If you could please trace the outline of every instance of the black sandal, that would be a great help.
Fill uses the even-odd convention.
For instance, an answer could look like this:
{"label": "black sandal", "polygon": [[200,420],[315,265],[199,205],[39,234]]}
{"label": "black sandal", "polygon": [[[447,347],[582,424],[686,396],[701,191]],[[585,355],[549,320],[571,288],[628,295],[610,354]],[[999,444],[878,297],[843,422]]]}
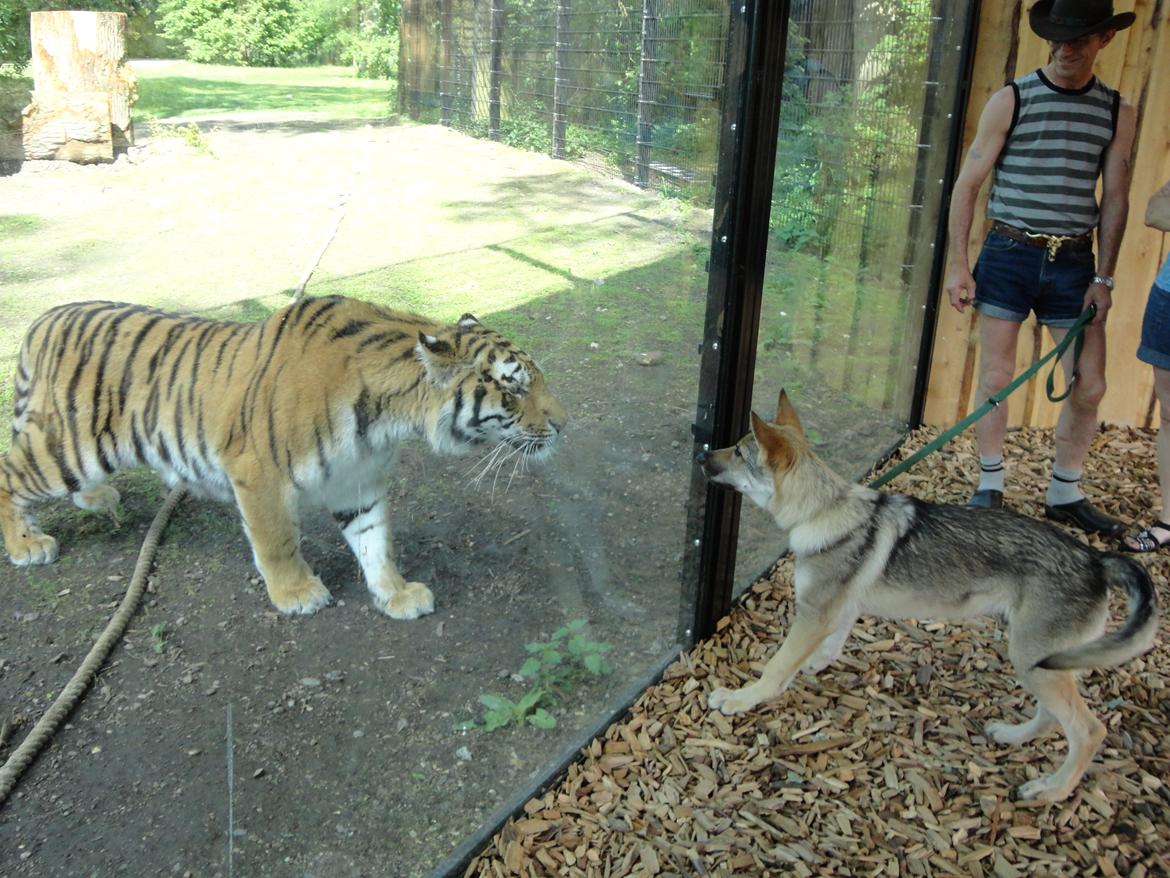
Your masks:
{"label": "black sandal", "polygon": [[[1156,528],[1170,533],[1170,524],[1159,520],[1135,534],[1125,537],[1120,544],[1122,551],[1133,553],[1146,553],[1158,551],[1170,543],[1170,537],[1160,541],[1151,531]],[[1134,546],[1128,545],[1129,541],[1134,542]]]}

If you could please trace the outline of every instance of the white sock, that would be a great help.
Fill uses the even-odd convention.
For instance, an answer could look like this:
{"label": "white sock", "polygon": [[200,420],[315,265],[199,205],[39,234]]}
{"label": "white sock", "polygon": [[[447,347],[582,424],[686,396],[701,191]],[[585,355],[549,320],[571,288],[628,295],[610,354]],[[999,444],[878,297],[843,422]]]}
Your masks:
{"label": "white sock", "polygon": [[980,478],[978,490],[995,490],[1002,493],[1004,489],[1005,479],[1003,456],[1001,455],[987,456],[980,455]]}
{"label": "white sock", "polygon": [[1081,470],[1071,470],[1054,465],[1052,476],[1047,490],[1046,503],[1051,506],[1073,503],[1083,498],[1084,495],[1080,488],[1079,483],[1082,474]]}

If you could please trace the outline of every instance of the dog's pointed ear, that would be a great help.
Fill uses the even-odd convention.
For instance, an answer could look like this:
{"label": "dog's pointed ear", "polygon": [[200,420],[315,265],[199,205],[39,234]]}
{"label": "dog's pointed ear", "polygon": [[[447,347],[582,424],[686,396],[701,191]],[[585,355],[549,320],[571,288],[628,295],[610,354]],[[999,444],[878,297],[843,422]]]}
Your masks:
{"label": "dog's pointed ear", "polygon": [[769,425],[753,410],[750,413],[752,434],[756,437],[757,443],[761,443],[762,436],[767,434]]}
{"label": "dog's pointed ear", "polygon": [[779,395],[776,415],[773,420],[776,425],[783,426],[789,426],[795,428],[800,435],[804,435],[803,427],[799,418],[787,395],[785,390],[782,389]]}
{"label": "dog's pointed ear", "polygon": [[787,469],[794,459],[795,454],[789,441],[774,425],[763,420],[753,410],[751,414],[752,424],[752,431],[761,453],[761,458],[763,462],[778,469]]}

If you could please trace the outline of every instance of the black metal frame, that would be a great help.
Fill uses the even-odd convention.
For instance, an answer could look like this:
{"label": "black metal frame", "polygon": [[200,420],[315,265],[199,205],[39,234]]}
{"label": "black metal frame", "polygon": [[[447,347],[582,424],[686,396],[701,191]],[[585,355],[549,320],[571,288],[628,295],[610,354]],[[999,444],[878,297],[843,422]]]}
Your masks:
{"label": "black metal frame", "polygon": [[[790,1],[747,0],[737,8],[733,6],[729,31],[728,71],[724,91],[721,139],[731,145],[720,149],[714,208],[715,216],[709,273],[708,302],[699,385],[699,404],[694,428],[696,451],[731,445],[748,427],[764,276],[790,6]],[[698,591],[689,620],[684,618],[683,643],[711,635],[717,621],[731,609],[740,506],[739,494],[707,485],[697,465],[693,470],[691,497],[697,498],[689,512],[683,575],[688,584],[698,580]]]}
{"label": "black metal frame", "polygon": [[[952,186],[960,165],[967,104],[972,81],[981,4],[980,0],[970,0],[961,45],[963,49],[961,78],[954,99],[948,148],[949,152],[943,177],[945,189],[940,205],[940,219],[949,216]],[[921,426],[928,385],[940,299],[932,294],[927,298],[918,357],[919,368],[915,377],[909,425],[911,429]],[[946,263],[948,234],[946,222],[940,222],[936,232],[934,256],[930,276],[929,288],[934,291],[939,289]]]}

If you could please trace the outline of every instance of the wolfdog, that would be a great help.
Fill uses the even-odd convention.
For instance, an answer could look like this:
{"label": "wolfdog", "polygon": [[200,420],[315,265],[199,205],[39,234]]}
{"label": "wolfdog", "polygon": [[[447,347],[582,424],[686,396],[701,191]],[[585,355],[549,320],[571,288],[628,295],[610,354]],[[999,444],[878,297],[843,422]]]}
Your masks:
{"label": "wolfdog", "polygon": [[[734,446],[700,454],[698,460],[710,481],[736,490],[767,511],[787,534],[795,560],[795,616],[791,629],[757,681],[737,690],[718,688],[709,695],[708,705],[730,716],[780,695],[802,669],[815,673],[837,659],[852,626],[861,613],[890,618],[959,618],[981,615],[1001,616],[1008,625],[1008,652],[1021,683],[1037,700],[1035,715],[1025,723],[989,723],[986,734],[1001,744],[1022,744],[1060,724],[1068,743],[1067,756],[1058,771],[1023,784],[1018,791],[1021,798],[1055,801],[1066,798],[1077,785],[1105,737],[1105,726],[1091,713],[1078,690],[1075,669],[1114,667],[1151,649],[1158,624],[1155,589],[1143,566],[1121,555],[1094,550],[1047,523],[1005,510],[929,503],[909,496],[888,494],[850,482],[833,472],[811,449],[798,416],[782,390],[775,419],[769,424],[752,412],[752,430]],[[1105,634],[1110,586],[1125,588],[1129,614],[1120,630]]]}

